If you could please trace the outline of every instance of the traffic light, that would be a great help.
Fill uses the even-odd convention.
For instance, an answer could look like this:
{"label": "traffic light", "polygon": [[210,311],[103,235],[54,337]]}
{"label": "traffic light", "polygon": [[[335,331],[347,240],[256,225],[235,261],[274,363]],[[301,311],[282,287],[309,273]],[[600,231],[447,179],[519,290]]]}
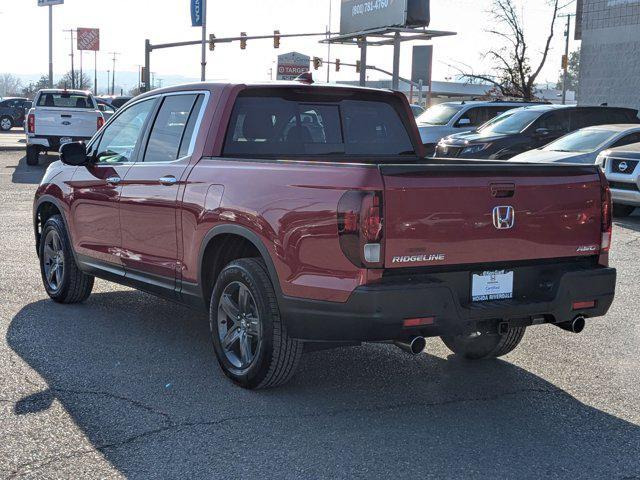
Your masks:
{"label": "traffic light", "polygon": [[360,73],[361,71],[361,62],[362,61],[358,60],[356,62],[356,73]]}
{"label": "traffic light", "polygon": [[215,38],[216,38],[214,34],[210,34],[209,37],[209,49],[210,51],[214,51],[215,49]]}
{"label": "traffic light", "polygon": [[280,31],[278,30],[274,30],[274,47],[275,49],[279,49],[280,47]]}
{"label": "traffic light", "polygon": [[568,68],[568,59],[567,55],[563,55],[562,58],[561,68],[564,70],[567,70]]}
{"label": "traffic light", "polygon": [[313,65],[315,70],[318,70],[322,65],[322,59],[318,57],[314,57],[313,60]]}
{"label": "traffic light", "polygon": [[338,72],[340,71],[341,63],[340,59],[336,59],[335,62],[335,71]]}
{"label": "traffic light", "polygon": [[[247,40],[244,38],[242,38],[240,41],[240,48],[243,50],[245,50],[247,46]],[[241,32],[240,36],[242,37],[245,37],[247,36],[246,32]]]}

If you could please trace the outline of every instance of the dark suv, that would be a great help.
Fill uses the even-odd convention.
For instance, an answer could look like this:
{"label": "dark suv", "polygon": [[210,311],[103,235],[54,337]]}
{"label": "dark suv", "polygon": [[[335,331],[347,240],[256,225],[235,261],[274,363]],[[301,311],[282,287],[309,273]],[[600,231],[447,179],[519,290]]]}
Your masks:
{"label": "dark suv", "polygon": [[22,126],[25,118],[25,109],[30,102],[27,98],[8,98],[0,102],[0,130],[7,131],[16,126]]}
{"label": "dark suv", "polygon": [[595,125],[640,123],[637,110],[625,108],[603,107],[571,107],[555,105],[541,105],[520,108],[508,111],[483,125],[475,132],[455,134],[441,140],[436,149],[436,157],[447,157],[504,160],[529,150],[543,146],[566,134],[579,129]]}

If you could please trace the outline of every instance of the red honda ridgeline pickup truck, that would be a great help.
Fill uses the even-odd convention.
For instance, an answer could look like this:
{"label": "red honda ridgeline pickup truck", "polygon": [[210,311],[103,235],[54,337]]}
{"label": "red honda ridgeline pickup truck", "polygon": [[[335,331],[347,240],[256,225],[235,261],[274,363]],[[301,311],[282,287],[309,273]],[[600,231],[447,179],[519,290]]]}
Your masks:
{"label": "red honda ridgeline pickup truck", "polygon": [[60,303],[80,303],[89,296],[96,276],[209,310],[213,347],[224,373],[243,388],[273,387],[290,379],[304,351],[370,341],[392,342],[416,354],[425,348],[425,337],[439,336],[454,353],[473,359],[501,356],[516,348],[528,326],[549,323],[579,333],[586,318],[605,315],[614,298],[616,271],[607,265],[611,233],[611,200],[606,181],[596,166],[529,165],[498,162],[425,159],[418,131],[406,99],[398,92],[300,84],[216,84],[204,83],[161,89],[142,95],[125,105],[87,144],[73,143],[61,147],[61,160],[50,165],[35,196],[34,224],[43,282],[49,297]]}

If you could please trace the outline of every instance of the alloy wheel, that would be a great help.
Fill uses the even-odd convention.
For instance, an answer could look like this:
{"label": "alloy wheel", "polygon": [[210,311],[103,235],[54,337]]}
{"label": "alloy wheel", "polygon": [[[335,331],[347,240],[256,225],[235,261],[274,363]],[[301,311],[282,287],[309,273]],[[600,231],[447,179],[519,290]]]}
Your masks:
{"label": "alloy wheel", "polygon": [[54,230],[50,230],[45,237],[44,242],[43,262],[45,278],[48,286],[52,291],[56,291],[60,289],[62,284],[64,272],[64,253],[61,240],[59,234]]}
{"label": "alloy wheel", "polygon": [[1,119],[0,120],[0,129],[7,131],[11,129],[12,127],[12,123],[10,119],[8,118],[3,118]]}
{"label": "alloy wheel", "polygon": [[242,370],[246,369],[251,365],[259,350],[261,342],[261,324],[255,300],[247,286],[240,282],[236,281],[227,285],[223,291],[219,303],[217,317],[218,333],[221,346],[227,360],[235,367]]}

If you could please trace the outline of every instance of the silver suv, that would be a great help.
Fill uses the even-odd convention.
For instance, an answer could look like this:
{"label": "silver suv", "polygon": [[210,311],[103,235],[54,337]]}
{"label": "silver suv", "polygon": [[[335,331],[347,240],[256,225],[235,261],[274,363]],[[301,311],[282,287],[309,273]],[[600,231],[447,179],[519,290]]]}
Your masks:
{"label": "silver suv", "polygon": [[628,216],[638,207],[640,207],[640,168],[638,165],[640,162],[640,143],[636,143],[603,151],[598,157],[596,162],[604,171],[610,187],[614,204],[613,209],[614,216]]}

